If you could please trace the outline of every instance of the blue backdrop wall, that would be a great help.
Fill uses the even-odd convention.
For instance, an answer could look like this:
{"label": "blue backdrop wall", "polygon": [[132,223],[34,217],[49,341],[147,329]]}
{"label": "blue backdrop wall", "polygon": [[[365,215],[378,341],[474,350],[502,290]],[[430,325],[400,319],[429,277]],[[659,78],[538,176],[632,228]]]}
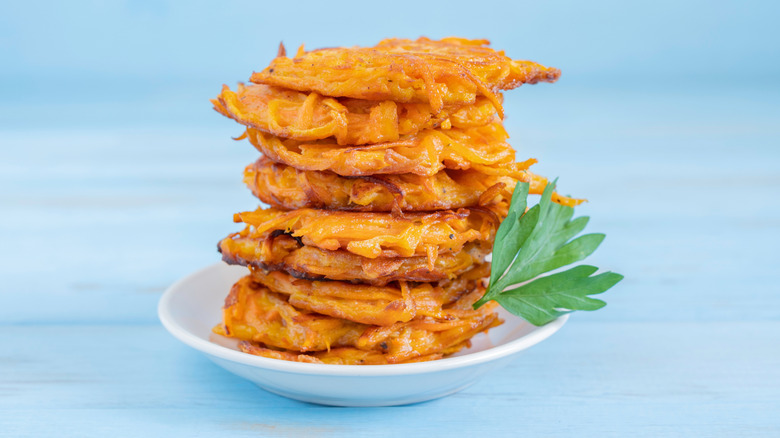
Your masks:
{"label": "blue backdrop wall", "polygon": [[[251,72],[265,66],[274,55],[279,40],[293,48],[304,42],[310,48],[340,45],[370,45],[385,37],[440,37],[452,35],[489,39],[512,57],[530,59],[561,68],[565,74],[552,93],[568,93],[584,89],[673,89],[677,87],[701,87],[712,92],[735,83],[770,84],[780,77],[780,35],[776,21],[780,14],[780,1],[649,1],[629,2],[613,0],[528,2],[464,1],[434,2],[398,0],[391,2],[270,2],[138,1],[6,2],[0,10],[0,126],[9,127],[30,125],[85,126],[145,123],[221,123],[203,102],[217,92],[220,84],[246,80]],[[64,112],[63,104],[79,106]]]}

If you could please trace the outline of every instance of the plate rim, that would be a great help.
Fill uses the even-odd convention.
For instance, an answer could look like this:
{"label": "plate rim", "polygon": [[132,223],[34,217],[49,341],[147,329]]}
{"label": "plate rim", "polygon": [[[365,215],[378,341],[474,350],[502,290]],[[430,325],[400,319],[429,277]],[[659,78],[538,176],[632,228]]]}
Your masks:
{"label": "plate rim", "polygon": [[294,374],[337,376],[349,376],[380,377],[432,373],[467,367],[498,360],[512,355],[539,343],[556,333],[568,320],[570,314],[565,314],[525,335],[515,340],[474,353],[432,361],[402,364],[374,365],[351,365],[319,364],[296,362],[251,355],[205,340],[189,331],[177,323],[171,312],[171,302],[187,282],[209,271],[223,269],[229,266],[223,262],[217,262],[199,269],[179,279],[169,286],[162,295],[158,303],[157,310],[158,318],[166,330],[181,342],[207,355],[253,367]]}

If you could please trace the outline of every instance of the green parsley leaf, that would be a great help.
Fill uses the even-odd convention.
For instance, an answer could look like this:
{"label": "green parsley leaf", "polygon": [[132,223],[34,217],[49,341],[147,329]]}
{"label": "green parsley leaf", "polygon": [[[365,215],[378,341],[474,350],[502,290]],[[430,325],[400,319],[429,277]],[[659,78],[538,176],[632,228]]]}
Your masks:
{"label": "green parsley leaf", "polygon": [[[539,276],[584,259],[598,247],[604,238],[604,234],[588,234],[573,238],[584,229],[588,221],[588,217],[580,217],[572,220],[574,209],[554,203],[551,199],[557,180],[545,188],[539,203],[526,211],[529,187],[528,183],[520,183],[516,186],[507,216],[497,231],[493,251],[493,263],[488,291],[473,307],[477,308],[491,300],[495,300],[506,309],[536,325],[543,325],[564,314],[574,310],[595,310],[606,305],[603,301],[587,297],[606,291],[622,279],[621,275],[609,272],[591,276],[598,268],[584,265],[551,275]],[[516,284],[520,287],[506,289]]]}
{"label": "green parsley leaf", "polygon": [[536,279],[517,288],[505,291],[496,297],[496,301],[504,308],[536,325],[543,325],[572,310],[597,310],[605,306],[606,302],[587,296],[602,293],[612,287],[624,277],[619,274],[608,272],[590,276],[599,269],[593,266],[581,265],[565,271]]}

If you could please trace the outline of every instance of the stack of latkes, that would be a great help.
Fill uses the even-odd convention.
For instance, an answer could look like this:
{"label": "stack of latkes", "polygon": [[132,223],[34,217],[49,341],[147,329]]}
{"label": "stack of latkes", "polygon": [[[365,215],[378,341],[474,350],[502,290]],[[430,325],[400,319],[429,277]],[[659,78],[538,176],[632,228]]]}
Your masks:
{"label": "stack of latkes", "polygon": [[[554,82],[560,71],[526,61],[515,61],[487,47],[488,42],[449,38],[439,41],[422,38],[415,41],[390,38],[370,48],[299,49],[294,58],[287,57],[283,46],[268,68],[251,76],[252,85],[240,84],[235,92],[225,87],[213,103],[216,110],[246,126],[244,136],[264,155],[245,169],[244,180],[255,195],[272,208],[234,214],[234,221],[245,224],[245,229],[222,240],[218,246],[225,262],[249,267],[249,274],[234,285],[225,301],[223,321],[214,331],[241,340],[240,348],[247,353],[292,361],[337,364],[393,364],[437,359],[469,346],[471,337],[499,324],[494,302],[475,310],[471,306],[483,295],[490,265],[486,260],[517,180],[530,182],[532,193],[541,193],[548,181],[527,171],[535,159],[517,163],[501,120],[503,115],[501,90],[512,89],[524,83]],[[558,202],[573,205],[578,201],[555,195]]]}

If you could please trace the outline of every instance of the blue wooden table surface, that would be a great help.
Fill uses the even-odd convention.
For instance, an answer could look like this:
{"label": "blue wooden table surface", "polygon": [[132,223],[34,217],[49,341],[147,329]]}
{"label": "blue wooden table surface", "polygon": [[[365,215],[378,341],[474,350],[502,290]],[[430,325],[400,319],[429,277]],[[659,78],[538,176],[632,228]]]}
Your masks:
{"label": "blue wooden table surface", "polygon": [[[610,304],[599,312],[575,314],[561,332],[518,357],[511,366],[450,397],[416,405],[388,408],[330,408],[296,402],[270,394],[222,370],[166,333],[156,318],[156,304],[163,290],[179,277],[219,259],[214,247],[218,239],[235,229],[231,213],[257,206],[241,182],[241,169],[257,156],[248,143],[229,140],[240,131],[236,125],[160,124],[69,129],[53,126],[6,127],[0,133],[0,279],[0,436],[77,436],[81,437],[168,436],[518,436],[780,436],[780,206],[780,88],[734,85],[721,87],[669,88],[665,87],[585,89],[525,88],[508,97],[506,123],[520,158],[538,157],[537,173],[559,177],[561,191],[590,199],[578,212],[593,217],[588,229],[607,233],[606,241],[589,262],[624,274],[626,279],[603,297]],[[120,110],[128,113],[160,110],[140,105]]]}

